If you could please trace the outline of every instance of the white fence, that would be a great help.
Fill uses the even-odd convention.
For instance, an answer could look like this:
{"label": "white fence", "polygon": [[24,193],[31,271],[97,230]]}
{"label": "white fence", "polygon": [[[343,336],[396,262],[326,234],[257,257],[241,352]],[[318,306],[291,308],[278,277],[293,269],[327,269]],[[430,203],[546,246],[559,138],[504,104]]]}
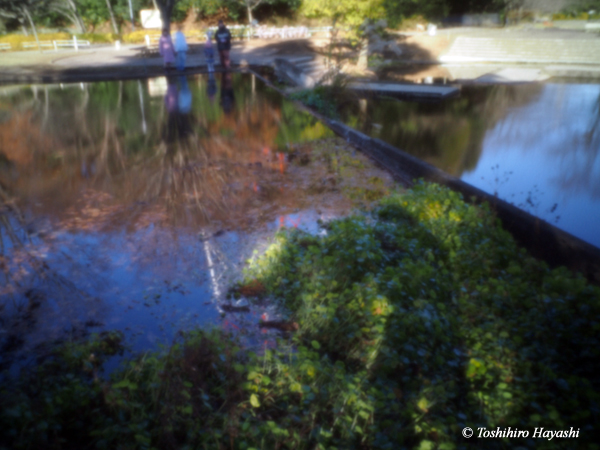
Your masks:
{"label": "white fence", "polygon": [[11,48],[12,48],[10,43],[0,43],[0,50],[11,50]]}
{"label": "white fence", "polygon": [[[39,41],[39,46],[43,48],[52,48],[54,47],[52,41]],[[36,42],[26,42],[22,43],[23,48],[38,48],[38,43]]]}
{"label": "white fence", "polygon": [[302,38],[310,36],[309,29],[303,26],[297,27],[283,27],[279,28],[273,27],[261,26],[254,30],[254,35],[259,38],[264,39],[281,38],[279,39],[294,38]]}
{"label": "white fence", "polygon": [[[39,47],[44,48],[54,48],[55,51],[58,51],[59,47],[73,47],[77,52],[79,48],[84,46],[88,47],[91,45],[89,41],[85,40],[79,40],[75,37],[71,40],[63,40],[43,41],[39,41]],[[38,42],[23,42],[23,48],[38,48]]]}
{"label": "white fence", "polygon": [[[252,27],[244,25],[232,25],[227,28],[230,30],[233,39],[249,39],[253,38],[270,39],[306,38],[318,33],[330,33],[333,27],[316,27],[310,28],[302,26],[298,27],[270,27],[266,26]],[[145,35],[145,43],[146,49],[156,49],[160,38],[159,34]],[[200,41],[205,41],[207,32],[211,31],[213,35],[217,31],[218,27],[214,26],[203,30],[199,36]],[[188,39],[194,36],[186,35]]]}
{"label": "white fence", "polygon": [[[251,27],[243,25],[233,25],[228,27],[232,35],[232,38],[249,39],[251,38],[272,39],[305,38],[317,33],[330,33],[333,27],[315,27],[311,28],[303,26],[293,27],[283,26],[285,27],[273,27],[264,25],[256,27]],[[216,32],[217,27],[209,27],[200,38],[205,36],[207,31]]]}
{"label": "white fence", "polygon": [[585,24],[585,30],[588,31],[600,31],[600,22],[590,22]]}
{"label": "white fence", "polygon": [[145,35],[145,43],[147,48],[154,47],[152,46],[157,46],[160,39],[160,35]]}

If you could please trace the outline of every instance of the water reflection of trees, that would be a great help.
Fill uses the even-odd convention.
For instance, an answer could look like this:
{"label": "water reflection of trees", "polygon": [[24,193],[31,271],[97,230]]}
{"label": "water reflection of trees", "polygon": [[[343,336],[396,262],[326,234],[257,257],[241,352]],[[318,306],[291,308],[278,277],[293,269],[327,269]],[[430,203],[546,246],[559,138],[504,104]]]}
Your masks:
{"label": "water reflection of trees", "polygon": [[[44,87],[37,89],[38,96],[24,89],[7,101],[20,107],[10,114],[9,126],[19,142],[1,156],[19,172],[18,180],[8,181],[6,171],[0,174],[27,203],[38,202],[46,214],[57,214],[76,204],[85,190],[96,190],[107,194],[103,208],[98,208],[98,196],[95,197],[97,215],[90,217],[96,224],[103,214],[114,213],[116,203],[135,212],[163,209],[164,216],[172,220],[242,220],[245,209],[266,195],[273,202],[279,191],[271,186],[283,179],[277,152],[284,151],[291,140],[322,136],[324,132],[310,116],[290,110],[279,97],[264,91],[264,87],[236,77],[218,80],[222,94],[216,102],[209,81],[203,78],[190,79],[191,108],[189,112],[169,112],[162,91],[156,96],[146,85],[141,89],[137,82],[96,83],[64,89]],[[176,79],[165,83],[181,95],[182,81]],[[0,139],[7,137],[0,129]],[[294,202],[289,195],[285,202]],[[228,111],[222,110],[224,100]],[[235,100],[229,94],[235,90]]]}
{"label": "water reflection of trees", "polygon": [[574,193],[586,193],[596,200],[600,199],[600,92],[585,131],[582,136],[569,136],[551,151],[561,160],[561,166],[570,169],[560,171],[556,181],[562,190]]}
{"label": "water reflection of trees", "polygon": [[[561,192],[571,195],[580,194],[600,199],[600,158],[600,135],[599,124],[600,110],[599,89],[597,85],[589,84],[557,84],[541,85],[542,91],[536,101],[513,108],[510,116],[497,121],[493,131],[487,137],[494,142],[490,145],[500,153],[496,157],[501,158],[505,149],[527,158],[531,155],[538,171],[543,171]],[[530,85],[513,87],[516,91],[528,92]]]}
{"label": "water reflection of trees", "polygon": [[360,128],[365,132],[378,137],[456,176],[475,168],[480,157],[486,132],[505,117],[511,108],[526,104],[538,97],[541,89],[541,85],[534,85],[524,89],[514,86],[501,85],[487,88],[477,87],[463,87],[460,98],[436,103],[426,103],[387,101],[369,101],[366,113],[361,114],[358,110],[352,111],[347,119],[353,125]]}
{"label": "water reflection of trees", "polygon": [[[76,248],[64,250],[65,245],[82,231],[134,230],[164,224],[243,228],[273,218],[261,213],[278,203],[290,210],[301,205],[302,196],[290,194],[286,182],[286,161],[282,153],[293,143],[325,135],[325,129],[308,115],[300,113],[273,92],[268,92],[259,84],[235,76],[229,80],[200,78],[167,80],[152,87],[144,81],[101,83],[67,86],[46,86],[12,89],[9,94],[0,96],[0,184],[4,197],[0,203],[0,326],[3,330],[0,345],[5,354],[0,364],[7,363],[9,351],[15,354],[34,331],[58,316],[56,333],[64,331],[60,324],[69,324],[71,332],[83,333],[91,315],[96,319],[101,303],[86,292],[100,293],[105,289],[92,284],[103,282],[103,256],[83,255],[84,241],[77,243]],[[170,226],[168,234],[143,234],[150,240],[169,240],[169,245],[161,246],[118,238],[113,245],[147,245],[149,250],[136,252],[132,259],[143,258],[158,248],[170,248],[178,238],[174,228]],[[163,88],[177,89],[178,106],[190,101],[189,106],[168,111]],[[224,112],[221,96],[214,89],[224,88],[234,90],[235,95]],[[106,242],[97,244],[100,249],[116,234],[106,233]]]}

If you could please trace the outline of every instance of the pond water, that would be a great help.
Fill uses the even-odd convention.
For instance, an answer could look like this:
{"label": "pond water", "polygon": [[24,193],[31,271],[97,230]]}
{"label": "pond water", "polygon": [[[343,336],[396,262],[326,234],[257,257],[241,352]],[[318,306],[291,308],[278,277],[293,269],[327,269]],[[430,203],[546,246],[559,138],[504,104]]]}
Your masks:
{"label": "pond water", "polygon": [[212,324],[231,330],[255,330],[246,332],[249,345],[269,344],[269,334],[258,328],[258,320],[264,313],[274,318],[279,312],[267,304],[244,313],[224,313],[227,290],[253,252],[263,250],[280,226],[299,227],[315,233],[320,231],[316,222],[345,214],[394,187],[390,176],[373,165],[308,114],[298,111],[293,105],[249,75],[225,74],[216,78],[203,76],[67,85],[13,86],[0,88],[0,368],[15,367],[49,351],[54,343],[106,330],[121,330],[134,352],[170,344],[179,331]]}
{"label": "pond water", "polygon": [[493,86],[463,86],[460,97],[445,100],[438,103],[401,102],[394,100],[362,100],[346,109],[345,122],[372,136],[377,137],[489,193],[494,194],[578,237],[600,248],[600,84],[571,84],[556,82],[544,84],[503,85]]}

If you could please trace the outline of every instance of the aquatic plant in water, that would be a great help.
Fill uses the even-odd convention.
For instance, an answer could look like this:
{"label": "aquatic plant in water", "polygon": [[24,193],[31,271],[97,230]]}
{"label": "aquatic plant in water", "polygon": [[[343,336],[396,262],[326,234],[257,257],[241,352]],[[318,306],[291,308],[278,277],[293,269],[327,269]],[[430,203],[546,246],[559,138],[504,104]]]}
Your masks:
{"label": "aquatic plant in water", "polygon": [[[421,183],[410,191],[384,197],[374,211],[323,224],[326,232],[320,237],[293,230],[280,231],[270,249],[250,262],[244,282],[233,291],[276,301],[299,328],[260,355],[244,350],[232,336],[220,331],[199,330],[182,337],[166,354],[147,354],[130,361],[107,381],[93,375],[101,366],[95,343],[74,346],[59,358],[80,362],[61,367],[43,365],[30,375],[2,384],[0,426],[9,432],[0,437],[1,444],[17,448],[44,447],[65,448],[81,442],[81,448],[229,448],[464,449],[484,430],[528,430],[529,438],[486,438],[484,448],[598,448],[592,428],[599,420],[600,290],[562,268],[552,270],[520,249],[487,208],[466,204],[459,194],[436,185]],[[533,438],[535,427],[553,430],[578,429],[578,438]],[[476,433],[469,441],[460,432],[470,426]],[[48,370],[57,370],[55,378],[45,376]],[[45,380],[32,384],[29,378]]]}

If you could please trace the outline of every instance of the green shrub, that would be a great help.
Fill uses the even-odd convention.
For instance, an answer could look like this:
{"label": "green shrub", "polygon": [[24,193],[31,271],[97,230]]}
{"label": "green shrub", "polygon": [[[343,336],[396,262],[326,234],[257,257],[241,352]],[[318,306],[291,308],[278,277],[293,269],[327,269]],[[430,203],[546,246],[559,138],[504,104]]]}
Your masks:
{"label": "green shrub", "polygon": [[151,36],[160,37],[160,32],[158,31],[138,30],[133,32],[122,35],[122,39],[123,43],[130,43],[132,44],[145,43],[145,36],[147,35]]}
{"label": "green shrub", "polygon": [[235,289],[276,302],[296,332],[279,340],[276,348],[257,353],[243,348],[235,337],[218,330],[199,330],[185,335],[166,353],[150,353],[128,361],[107,380],[100,377],[103,361],[120,347],[119,336],[99,337],[87,343],[66,345],[48,362],[18,378],[6,378],[0,386],[0,444],[12,448],[194,448],[377,449],[467,449],[461,430],[465,427],[494,429],[545,430],[579,429],[578,439],[486,439],[484,447],[489,449],[522,448],[599,448],[594,430],[599,418],[600,386],[600,290],[563,268],[552,270],[520,249],[487,208],[466,204],[459,194],[436,185],[421,183],[410,191],[385,197],[374,211],[322,224],[327,234],[315,236],[294,229],[281,231],[267,251],[251,260],[244,283]]}
{"label": "green shrub", "polygon": [[290,98],[301,102],[320,113],[330,118],[339,118],[339,112],[349,100],[353,100],[357,97],[351,91],[346,88],[347,80],[345,77],[338,75],[331,75],[331,84],[327,85],[318,85],[312,89],[307,89],[291,94]]}
{"label": "green shrub", "polygon": [[77,35],[77,39],[88,40],[92,44],[108,43],[112,43],[119,39],[119,35],[112,33],[85,33]]}
{"label": "green shrub", "polygon": [[[294,343],[319,349],[320,359],[344,366],[348,375],[364,381],[351,387],[354,397],[373,408],[357,416],[349,416],[344,426],[359,425],[359,433],[353,437],[332,425],[333,434],[323,442],[343,448],[434,448],[458,448],[464,443],[460,433],[463,427],[511,427],[532,432],[537,425],[560,430],[572,426],[586,431],[585,443],[580,437],[574,445],[583,448],[596,448],[591,432],[600,398],[598,370],[600,363],[600,291],[564,269],[552,269],[527,255],[499,225],[489,210],[464,203],[459,194],[435,185],[420,184],[408,193],[385,198],[373,217],[357,216],[327,224],[327,237],[315,238],[296,231],[285,231],[263,257],[254,261],[248,277],[264,284],[272,297],[279,300],[299,326]],[[520,445],[526,448],[570,448],[575,441],[564,443],[501,439],[486,442],[486,448],[502,448]],[[343,399],[351,391],[335,394]]]}

